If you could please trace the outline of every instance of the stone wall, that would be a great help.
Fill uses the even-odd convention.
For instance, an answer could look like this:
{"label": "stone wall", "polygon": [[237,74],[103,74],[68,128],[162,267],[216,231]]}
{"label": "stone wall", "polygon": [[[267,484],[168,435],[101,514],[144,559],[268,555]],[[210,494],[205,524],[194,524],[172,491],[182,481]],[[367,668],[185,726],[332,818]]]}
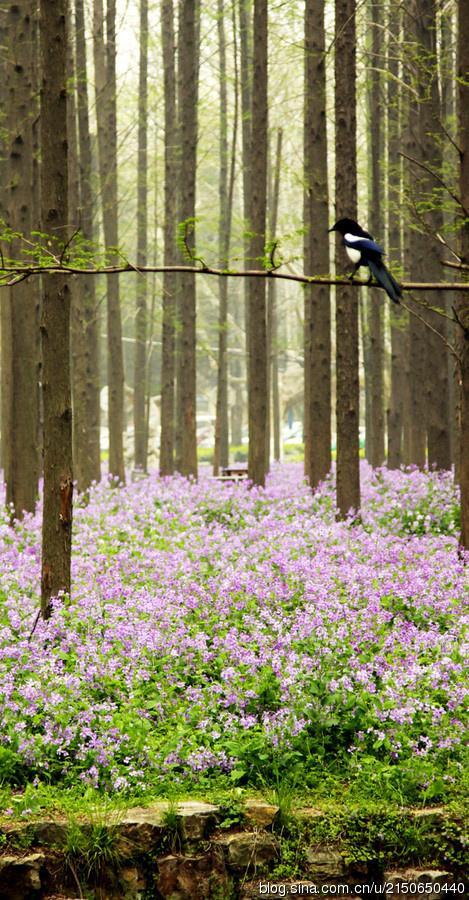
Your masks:
{"label": "stone wall", "polygon": [[[70,823],[59,819],[41,820],[28,825],[4,824],[0,829],[0,900],[77,900],[82,897],[107,900],[251,900],[258,897],[317,896],[366,897],[384,893],[392,895],[419,894],[434,900],[439,894],[447,900],[463,896],[464,884],[460,865],[438,866],[435,861],[415,860],[415,865],[403,867],[382,858],[348,861],[339,840],[332,844],[314,843],[303,849],[301,878],[285,877],[291,860],[281,858],[284,844],[276,807],[260,800],[251,800],[246,803],[236,827],[226,828],[226,818],[220,808],[209,803],[187,802],[173,806],[163,803],[128,810],[113,821],[83,820],[71,830]],[[297,814],[308,832],[308,819],[317,822],[322,812],[304,809]],[[442,825],[445,815],[428,811],[430,828],[437,829]]]}

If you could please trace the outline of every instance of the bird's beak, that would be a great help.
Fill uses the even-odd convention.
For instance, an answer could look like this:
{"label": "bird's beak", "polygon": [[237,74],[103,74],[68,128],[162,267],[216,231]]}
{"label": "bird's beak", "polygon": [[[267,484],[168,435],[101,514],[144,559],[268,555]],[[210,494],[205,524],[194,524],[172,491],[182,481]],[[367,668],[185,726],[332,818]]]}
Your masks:
{"label": "bird's beak", "polygon": [[335,226],[331,227],[328,231],[328,233],[330,233],[334,231],[335,230]]}

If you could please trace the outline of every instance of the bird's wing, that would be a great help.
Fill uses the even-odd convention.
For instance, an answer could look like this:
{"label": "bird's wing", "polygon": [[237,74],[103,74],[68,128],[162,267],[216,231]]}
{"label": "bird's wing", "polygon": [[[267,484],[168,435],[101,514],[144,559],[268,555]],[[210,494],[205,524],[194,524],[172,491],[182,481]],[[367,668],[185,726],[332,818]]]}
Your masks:
{"label": "bird's wing", "polygon": [[384,249],[374,241],[371,239],[366,238],[348,233],[344,234],[344,242],[346,246],[362,251],[372,251],[380,254],[384,254]]}

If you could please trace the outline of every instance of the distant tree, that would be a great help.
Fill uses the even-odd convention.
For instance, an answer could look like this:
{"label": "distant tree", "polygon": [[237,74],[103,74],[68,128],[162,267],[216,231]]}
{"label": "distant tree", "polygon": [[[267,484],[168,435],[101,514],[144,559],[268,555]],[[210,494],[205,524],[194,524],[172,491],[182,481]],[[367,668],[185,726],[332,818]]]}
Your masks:
{"label": "distant tree", "polygon": [[[118,245],[118,182],[117,159],[116,84],[116,0],[107,0],[105,18],[102,0],[94,0],[93,13],[93,40],[99,163],[104,241],[109,253],[113,256]],[[109,460],[109,473],[125,483],[125,474],[123,446],[124,412],[124,367],[122,343],[122,326],[118,279],[108,275],[107,282],[107,370],[108,392]]]}
{"label": "distant tree", "polygon": [[[177,207],[176,181],[177,177],[177,133],[175,47],[173,0],[162,0],[161,21],[164,92],[164,265],[174,264],[177,258],[176,243]],[[160,475],[171,475],[174,469],[174,445],[175,367],[176,277],[174,273],[168,272],[163,275],[163,312],[162,335],[161,392]]]}
{"label": "distant tree", "polygon": [[[270,279],[267,284],[267,331],[268,353],[268,407],[266,463],[268,469],[270,460],[270,433],[272,429],[274,458],[276,461],[280,460],[281,444],[281,423],[279,381],[278,342],[278,310],[277,283],[276,279]],[[276,135],[275,155],[270,167],[271,172],[268,209],[269,237],[271,241],[276,238],[280,190],[282,155],[283,129],[278,127]]]}
{"label": "distant tree", "polygon": [[[268,25],[267,14],[267,0],[254,0],[253,39],[253,77],[250,164],[250,211],[249,220],[251,265],[263,266],[266,226],[267,163],[267,124],[268,116],[267,71]],[[265,449],[267,416],[267,350],[266,327],[266,287],[264,279],[249,279],[248,291],[248,387],[249,443],[248,468],[249,478],[257,485],[265,485],[266,455]]]}
{"label": "distant tree", "polygon": [[[137,267],[147,265],[148,225],[148,179],[147,175],[148,157],[148,136],[147,132],[148,102],[148,0],[140,0],[140,27],[139,38],[140,42],[138,108],[138,148],[137,171]],[[147,279],[143,277],[136,280],[135,349],[134,362],[134,462],[136,469],[147,470],[145,410],[147,334]]]}
{"label": "distant tree", "polygon": [[[336,294],[336,378],[337,388],[336,405],[337,427],[337,506],[340,515],[346,516],[350,509],[358,510],[360,505],[359,444],[359,367],[358,344],[358,302],[356,288],[344,287]],[[335,142],[336,162],[336,217],[356,218],[357,198],[356,141],[356,49],[355,0],[335,0],[335,112],[336,134]],[[336,259],[337,271],[343,270],[343,248],[339,247]]]}
{"label": "distant tree", "polygon": [[[327,142],[326,133],[326,103],[324,2],[305,1],[305,71],[304,128],[304,264],[306,273],[330,271],[329,244],[326,235],[329,227]],[[305,473],[311,487],[315,488],[327,476],[331,466],[331,325],[330,290],[327,285],[304,288],[304,352],[305,358],[304,399]]]}
{"label": "distant tree", "polygon": [[[228,265],[229,256],[234,180],[234,165],[229,172],[228,116],[227,77],[225,18],[224,0],[218,0],[217,14],[219,57],[220,122],[219,126],[220,158],[219,193],[219,264],[223,267]],[[217,387],[214,456],[213,472],[217,476],[220,466],[227,466],[229,459],[228,369],[227,351],[228,329],[228,291],[229,283],[227,279],[221,277],[219,284],[218,348],[217,373]],[[234,163],[234,154],[230,159]]]}
{"label": "distant tree", "polygon": [[[178,67],[178,100],[180,143],[181,147],[179,174],[179,220],[181,224],[186,223],[185,243],[189,252],[193,254],[195,243],[196,165],[197,161],[199,50],[200,28],[200,0],[181,0],[179,10]],[[196,411],[196,290],[195,276],[191,273],[184,273],[178,280],[180,331],[178,366],[177,432],[180,436],[179,453],[176,460],[178,470],[185,476],[197,476]]]}
{"label": "distant tree", "polygon": [[[43,364],[44,432],[44,472],[41,583],[41,606],[43,618],[49,618],[51,611],[51,599],[61,591],[70,592],[70,576],[73,480],[72,467],[72,421],[70,375],[70,289],[66,275],[58,274],[53,278],[44,278],[41,328]],[[40,0],[41,116],[41,175],[42,229],[48,235],[52,246],[58,254],[68,235],[66,99],[67,91],[66,58],[67,54],[66,21],[67,6],[64,0],[56,0],[53,5],[47,0]]]}
{"label": "distant tree", "polygon": [[[34,511],[38,490],[39,462],[37,440],[38,416],[37,367],[38,360],[37,327],[34,293],[29,284],[22,282],[6,296],[9,321],[4,325],[11,344],[4,360],[4,377],[9,387],[7,425],[4,438],[10,445],[4,458],[9,461],[6,470],[6,502],[12,505],[13,518],[22,518],[24,511]],[[13,258],[20,258],[25,247],[23,238],[30,239],[33,228],[37,226],[33,189],[33,135],[32,124],[36,111],[35,98],[36,86],[33,81],[33,3],[27,0],[8,5],[7,20],[8,39],[6,68],[7,120],[7,220],[11,229],[23,237],[14,237],[8,250]]]}

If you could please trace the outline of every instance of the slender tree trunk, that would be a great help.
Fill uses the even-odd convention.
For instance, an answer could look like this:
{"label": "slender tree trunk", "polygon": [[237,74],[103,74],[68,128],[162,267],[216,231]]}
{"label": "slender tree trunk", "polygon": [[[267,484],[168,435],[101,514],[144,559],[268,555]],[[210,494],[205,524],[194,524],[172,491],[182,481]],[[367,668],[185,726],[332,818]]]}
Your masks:
{"label": "slender tree trunk", "polygon": [[[82,348],[85,380],[84,415],[80,423],[74,422],[77,439],[77,466],[76,475],[78,490],[85,491],[93,481],[99,481],[101,476],[100,449],[100,389],[99,366],[99,313],[97,304],[94,277],[79,276],[82,289],[81,305],[83,330],[83,344]],[[92,243],[95,237],[93,223],[92,156],[88,104],[88,93],[84,6],[83,0],[75,0],[76,37],[77,106],[80,184],[80,228],[84,239]]]}
{"label": "slender tree trunk", "polygon": [[[12,516],[20,519],[25,511],[34,511],[38,488],[39,461],[37,447],[38,396],[37,387],[37,327],[34,305],[31,300],[34,295],[29,284],[23,282],[9,292],[9,324],[7,328],[11,342],[11,351],[3,363],[11,365],[8,397],[10,408],[7,420],[9,424],[7,437],[10,446],[6,457],[9,461],[6,483],[6,502],[12,505]],[[8,7],[8,57],[6,67],[8,150],[8,222],[11,229],[29,239],[33,226],[33,144],[32,121],[35,112],[33,74],[33,4],[27,0],[22,1]],[[10,250],[12,258],[20,258],[25,246],[21,237],[12,239]]]}
{"label": "slender tree trunk", "polygon": [[[43,280],[43,296],[41,329],[43,360],[44,432],[44,492],[41,577],[41,607],[43,618],[49,618],[51,611],[51,599],[61,591],[70,592],[73,477],[72,472],[72,421],[70,375],[70,291],[66,275],[58,275]],[[40,0],[41,102],[41,174],[42,228],[60,254],[60,244],[66,241],[68,229],[67,188],[66,71],[67,39],[66,30],[66,0]]]}
{"label": "slender tree trunk", "polygon": [[[179,213],[180,221],[188,224],[186,228],[186,242],[192,253],[195,244],[196,165],[197,151],[197,107],[198,99],[199,49],[198,45],[200,5],[192,0],[181,0],[178,55],[179,103],[181,151]],[[178,388],[180,392],[180,404],[178,410],[179,422],[178,426],[181,436],[181,457],[179,461],[179,469],[182,475],[197,477],[196,410],[196,290],[195,275],[185,272],[179,279],[180,303],[180,351],[178,361]]]}
{"label": "slender tree trunk", "polygon": [[[118,246],[117,138],[116,119],[116,0],[108,0],[106,14],[106,40],[104,36],[104,17],[102,0],[94,0],[94,19],[93,36],[98,136],[98,149],[102,205],[104,240],[110,256],[114,257],[112,250]],[[107,276],[107,350],[108,410],[109,442],[109,472],[121,482],[125,481],[123,442],[124,418],[124,368],[122,342],[122,329],[118,278]]]}
{"label": "slender tree trunk", "polygon": [[[251,265],[262,265],[264,254],[266,223],[267,161],[267,131],[268,109],[267,81],[268,35],[267,0],[254,0],[253,62],[252,123],[250,161],[250,251]],[[265,279],[250,279],[248,287],[249,308],[248,325],[248,346],[249,350],[248,369],[249,445],[248,470],[249,477],[254,484],[263,486],[265,482],[266,467],[267,381],[266,290]]]}
{"label": "slender tree trunk", "polygon": [[[177,260],[176,243],[177,206],[176,186],[177,170],[177,130],[175,52],[174,19],[173,0],[163,0],[161,20],[164,80],[164,111],[165,135],[164,158],[164,265],[173,265]],[[176,311],[175,305],[176,285],[175,274],[167,272],[163,277],[163,315],[162,338],[160,460],[160,474],[164,476],[172,474],[174,470],[174,443],[175,367],[175,333]]]}
{"label": "slender tree trunk", "polygon": [[[461,357],[460,374],[460,466],[461,512],[461,528],[460,545],[464,550],[469,551],[469,293],[461,293],[456,302],[457,313],[465,330],[460,337],[460,353]],[[458,31],[458,93],[460,166],[459,195],[464,209],[469,210],[469,21],[465,2],[459,0],[458,9],[459,16]],[[460,254],[463,262],[469,265],[469,221],[465,216],[460,233]]]}
{"label": "slender tree trunk", "polygon": [[[356,510],[360,508],[359,439],[359,364],[358,341],[358,304],[357,291],[352,288],[344,288],[336,293],[336,368],[337,390],[336,406],[337,424],[337,504],[339,515],[346,516],[350,509]],[[356,51],[355,0],[336,0],[335,39],[335,79],[336,157],[336,216],[356,218],[357,194],[356,153]],[[343,264],[343,248],[339,247],[337,254],[337,268],[339,272]]]}
{"label": "slender tree trunk", "polygon": [[[137,183],[137,267],[147,265],[148,192],[147,163],[148,155],[147,145],[148,83],[148,0],[140,0],[140,49],[138,111],[138,160]],[[143,276],[136,280],[135,352],[134,365],[134,458],[135,468],[145,470],[147,465],[145,430],[145,388],[147,320],[147,279]]]}
{"label": "slender tree trunk", "polygon": [[[387,81],[386,105],[388,120],[388,166],[387,191],[388,221],[388,250],[391,267],[402,263],[401,215],[402,201],[402,162],[399,154],[401,143],[400,115],[399,58],[400,27],[401,17],[399,8],[394,4],[390,4],[388,23],[388,53],[387,68],[390,76]],[[405,340],[407,329],[406,315],[402,307],[390,308],[391,347],[391,382],[390,401],[388,413],[388,449],[387,460],[388,468],[398,469],[403,461],[403,431],[406,417]]]}
{"label": "slender tree trunk", "polygon": [[[231,224],[228,145],[228,119],[226,49],[226,41],[224,19],[224,0],[218,0],[217,19],[219,54],[220,118],[219,132],[220,148],[219,203],[219,263],[222,267],[228,265]],[[218,475],[220,466],[227,466],[229,457],[228,378],[227,349],[228,327],[228,280],[223,278],[219,282],[218,354],[217,369],[217,386],[215,432],[213,474]]]}
{"label": "slender tree trunk", "polygon": [[[270,279],[267,284],[267,324],[269,369],[268,374],[268,402],[267,452],[266,463],[268,469],[270,461],[270,444],[271,420],[272,424],[274,457],[277,462],[280,458],[280,424],[279,391],[278,338],[277,281]],[[269,234],[270,240],[275,240],[277,230],[282,154],[283,129],[279,128],[277,132],[275,157],[272,165],[273,173],[269,202]]]}
{"label": "slender tree trunk", "polygon": [[[420,159],[425,162],[436,172],[441,171],[443,161],[442,150],[443,132],[441,127],[442,113],[438,81],[438,64],[436,46],[437,17],[435,0],[419,0],[416,22],[419,47],[419,60],[423,60],[420,80],[424,80],[424,92],[419,104],[420,138],[419,143]],[[428,453],[428,462],[444,469],[451,467],[450,447],[450,417],[447,351],[441,339],[430,330],[426,335],[426,410]],[[426,218],[427,226],[434,236],[443,229],[443,215],[439,202],[439,189],[431,175],[420,169],[415,175],[418,180],[415,188],[422,200],[435,200]],[[441,247],[436,237],[426,239],[425,280],[435,281],[441,276]],[[446,320],[435,313],[427,312],[428,323],[445,336],[447,332]],[[445,297],[442,291],[432,298],[432,306],[445,307]]]}
{"label": "slender tree trunk", "polygon": [[[252,0],[239,0],[240,64],[241,110],[242,134],[242,146],[243,206],[245,225],[244,250],[244,262],[246,269],[249,265],[250,249],[249,229],[251,192],[250,187],[250,179],[251,175],[250,164],[252,121],[252,92],[253,72],[252,49]],[[249,286],[246,282],[244,286],[246,347],[247,355],[249,338],[248,332],[249,320],[248,308],[249,304]]]}
{"label": "slender tree trunk", "polygon": [[[305,7],[305,73],[304,140],[304,263],[306,272],[330,271],[329,243],[326,237],[329,226],[327,160],[324,4],[306,0]],[[327,286],[305,287],[304,298],[304,353],[305,357],[304,396],[305,474],[313,490],[327,476],[331,466],[331,324],[330,291]]]}
{"label": "slender tree trunk", "polygon": [[[381,79],[378,69],[382,64],[382,32],[383,24],[381,11],[382,3],[371,0],[369,7],[371,26],[371,71],[369,75],[369,207],[368,215],[370,230],[378,241],[383,239],[383,187],[381,173],[383,162],[383,144]],[[383,465],[385,455],[384,402],[384,383],[383,379],[384,355],[383,291],[369,291],[366,298],[370,360],[370,366],[368,376],[370,413],[369,424],[371,433],[367,437],[368,458],[373,468]]]}

